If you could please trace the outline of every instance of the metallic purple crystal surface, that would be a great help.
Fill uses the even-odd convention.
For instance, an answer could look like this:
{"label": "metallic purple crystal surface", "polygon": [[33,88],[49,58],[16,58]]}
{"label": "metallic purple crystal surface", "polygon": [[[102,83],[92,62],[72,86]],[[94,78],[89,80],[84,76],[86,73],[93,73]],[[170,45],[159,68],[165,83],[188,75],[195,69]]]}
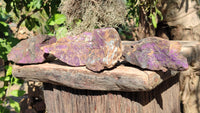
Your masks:
{"label": "metallic purple crystal surface", "polygon": [[40,63],[44,62],[45,58],[44,57],[44,52],[39,48],[45,45],[51,44],[56,42],[56,38],[54,37],[49,37],[40,35],[40,36],[31,37],[31,38],[24,40],[23,40],[14,47],[13,47],[11,51],[7,56],[9,61],[12,61],[19,64],[25,64]]}
{"label": "metallic purple crystal surface", "polygon": [[180,44],[177,42],[170,43],[170,41],[156,37],[149,37],[151,38],[146,38],[134,43],[135,44],[129,45],[124,47],[123,55],[125,58],[125,60],[134,65],[136,65],[140,67],[145,69],[156,70],[161,70],[165,72],[166,71],[169,69],[178,70],[186,70],[188,67],[187,59],[183,56],[180,53]]}

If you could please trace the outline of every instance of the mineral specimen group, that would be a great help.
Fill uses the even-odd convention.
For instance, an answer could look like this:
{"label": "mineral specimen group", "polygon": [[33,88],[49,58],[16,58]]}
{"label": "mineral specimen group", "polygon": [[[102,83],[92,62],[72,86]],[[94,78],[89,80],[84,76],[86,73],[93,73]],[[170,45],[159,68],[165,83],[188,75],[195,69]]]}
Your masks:
{"label": "mineral specimen group", "polygon": [[161,70],[165,72],[169,69],[181,71],[187,69],[188,67],[187,59],[182,55],[180,53],[181,47],[178,42],[174,42],[156,37],[151,37],[143,39],[139,41],[135,41],[128,44],[123,45],[123,49],[120,37],[117,31],[113,28],[103,28],[101,29],[96,29],[91,32],[85,32],[80,34],[76,36],[70,36],[59,39],[58,38],[57,42],[55,37],[38,36],[31,38],[22,41],[14,47],[8,55],[8,59],[16,63],[21,64],[43,63],[46,60],[44,56],[46,54],[52,54],[58,59],[67,64],[71,66],[85,66],[89,69],[93,71],[100,71],[109,68],[113,68],[116,64],[122,57],[126,61],[132,64],[140,67],[145,69],[156,70]]}

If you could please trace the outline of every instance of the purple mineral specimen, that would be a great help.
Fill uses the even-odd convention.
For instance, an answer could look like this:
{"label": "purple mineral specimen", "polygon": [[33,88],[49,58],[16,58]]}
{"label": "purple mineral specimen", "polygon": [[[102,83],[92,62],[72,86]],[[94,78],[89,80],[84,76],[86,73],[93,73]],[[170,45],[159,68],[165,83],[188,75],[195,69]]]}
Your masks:
{"label": "purple mineral specimen", "polygon": [[68,64],[68,65],[75,66],[82,66],[86,64],[87,59],[89,52],[92,48],[92,33],[85,32],[77,36],[71,37],[71,36],[63,38],[58,39],[56,43],[42,47],[41,49],[43,49],[45,53],[49,53],[52,54],[60,60]]}
{"label": "purple mineral specimen", "polygon": [[121,40],[118,33],[115,29],[111,28],[105,28],[101,29],[97,29],[93,31],[93,38],[94,36],[93,43],[98,47],[93,48],[90,52],[86,65],[87,68],[94,71],[99,71],[105,68],[111,68],[115,65],[122,55],[121,44]]}
{"label": "purple mineral specimen", "polygon": [[45,53],[49,53],[52,54],[60,60],[71,66],[81,66],[86,65],[87,68],[94,71],[100,71],[104,69],[105,68],[109,68],[113,67],[121,56],[122,55],[121,46],[121,41],[119,35],[115,29],[113,28],[104,28],[102,29],[97,29],[92,32],[85,32],[79,35],[75,36],[71,36],[59,39],[57,42],[51,45],[46,46],[42,47]]}
{"label": "purple mineral specimen", "polygon": [[45,36],[40,35],[40,36],[31,37],[31,38],[24,40],[23,40],[14,47],[13,47],[11,51],[7,56],[9,61],[12,61],[19,64],[25,64],[40,63],[44,62],[45,58],[44,57],[44,52],[39,48],[46,45],[51,44],[56,42],[56,38],[55,37],[51,37]]}
{"label": "purple mineral specimen", "polygon": [[169,69],[178,70],[183,71],[181,70],[186,70],[188,67],[187,59],[182,55],[180,53],[180,44],[177,42],[171,42],[168,40],[163,39],[156,37],[149,37],[151,38],[146,38],[134,43],[135,44],[125,46],[124,48],[123,55],[125,58],[125,60],[134,65],[136,65],[140,67],[145,69],[156,70],[161,70],[165,72]]}

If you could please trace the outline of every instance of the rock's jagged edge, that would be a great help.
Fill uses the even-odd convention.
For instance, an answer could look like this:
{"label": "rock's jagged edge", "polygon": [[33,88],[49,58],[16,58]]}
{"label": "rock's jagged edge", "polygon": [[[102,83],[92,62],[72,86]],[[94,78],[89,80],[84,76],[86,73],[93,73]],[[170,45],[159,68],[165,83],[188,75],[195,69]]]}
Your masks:
{"label": "rock's jagged edge", "polygon": [[189,69],[188,68],[188,63],[186,58],[180,53],[181,45],[177,42],[170,42],[169,40],[163,39],[156,37],[149,37],[136,42],[131,45],[124,46],[123,56],[125,57],[125,60],[134,65],[136,65],[140,67],[145,69],[156,70],[161,70],[165,72],[169,69],[181,71]]}
{"label": "rock's jagged edge", "polygon": [[121,56],[122,55],[121,44],[121,40],[117,31],[113,28],[103,28],[101,29],[97,29],[92,32],[85,32],[79,35],[75,36],[62,38],[60,39],[55,43],[54,44],[45,46],[41,48],[45,53],[49,53],[52,54],[60,60],[71,66],[82,66],[86,65],[87,68],[93,71],[100,71],[106,68],[112,68],[117,62]]}
{"label": "rock's jagged edge", "polygon": [[56,42],[56,38],[54,37],[40,35],[38,36],[32,37],[28,39],[24,40],[23,40],[16,45],[16,46],[12,48],[11,52],[7,55],[9,61],[12,61],[18,64],[28,64],[41,63],[45,61],[44,54],[45,54],[44,51],[41,50],[40,47],[51,44]]}

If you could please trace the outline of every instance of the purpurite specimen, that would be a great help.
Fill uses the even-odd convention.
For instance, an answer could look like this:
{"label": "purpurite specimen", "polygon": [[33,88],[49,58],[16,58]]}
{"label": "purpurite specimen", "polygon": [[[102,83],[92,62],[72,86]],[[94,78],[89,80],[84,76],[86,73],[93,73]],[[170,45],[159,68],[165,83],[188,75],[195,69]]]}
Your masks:
{"label": "purpurite specimen", "polygon": [[187,60],[184,56],[180,54],[181,47],[179,43],[177,42],[171,42],[168,40],[163,39],[156,37],[149,37],[151,38],[146,38],[136,42],[134,44],[125,46],[124,48],[123,55],[125,58],[125,60],[134,65],[136,65],[140,67],[145,69],[156,70],[161,70],[165,72],[169,69],[182,71],[188,69],[188,65]]}
{"label": "purpurite specimen", "polygon": [[52,54],[60,60],[71,66],[81,66],[86,65],[87,68],[93,71],[100,71],[104,69],[105,68],[110,68],[114,66],[122,55],[121,46],[121,40],[117,31],[113,28],[104,28],[100,29],[97,29],[92,32],[85,32],[79,35],[75,36],[70,36],[63,38],[59,39],[56,43],[42,47],[45,53],[49,53]]}
{"label": "purpurite specimen", "polygon": [[86,60],[89,54],[91,47],[92,49],[92,44],[91,39],[92,41],[92,37],[91,33],[87,32],[86,32],[77,36],[71,37],[71,36],[63,38],[58,39],[56,43],[42,47],[41,50],[42,48],[44,52],[47,53],[53,54],[55,57],[71,66],[82,66],[86,64]]}
{"label": "purpurite specimen", "polygon": [[39,48],[45,45],[51,44],[56,42],[56,38],[54,37],[44,36],[40,35],[38,36],[32,37],[28,39],[24,40],[23,40],[16,45],[16,46],[12,48],[11,52],[7,55],[9,61],[12,61],[19,64],[26,64],[41,63],[45,61],[44,54],[46,53]]}
{"label": "purpurite specimen", "polygon": [[8,60],[12,61],[19,64],[26,64],[41,63],[46,60],[44,56],[47,54],[51,54],[60,60],[71,66],[85,66],[89,69],[93,71],[100,71],[107,68],[112,68],[119,60],[123,56],[126,61],[132,64],[140,67],[145,69],[156,70],[161,70],[165,72],[169,69],[182,71],[187,69],[188,67],[187,59],[182,55],[180,54],[181,46],[178,42],[174,42],[156,37],[152,37],[143,39],[139,41],[132,42],[127,44],[124,44],[122,53],[122,47],[121,40],[117,31],[113,28],[103,28],[101,29],[97,29],[91,32],[85,32],[79,35],[75,36],[70,36],[56,40],[55,37],[42,36],[38,36],[27,39],[22,41],[15,46],[8,55]]}
{"label": "purpurite specimen", "polygon": [[106,28],[102,29],[98,29],[94,30],[93,35],[92,33],[93,41],[93,47],[90,52],[88,56],[87,62],[86,63],[86,67],[94,71],[99,71],[105,68],[111,68],[115,65],[122,55],[121,45],[121,41],[120,37],[118,33],[115,29],[111,28]]}

